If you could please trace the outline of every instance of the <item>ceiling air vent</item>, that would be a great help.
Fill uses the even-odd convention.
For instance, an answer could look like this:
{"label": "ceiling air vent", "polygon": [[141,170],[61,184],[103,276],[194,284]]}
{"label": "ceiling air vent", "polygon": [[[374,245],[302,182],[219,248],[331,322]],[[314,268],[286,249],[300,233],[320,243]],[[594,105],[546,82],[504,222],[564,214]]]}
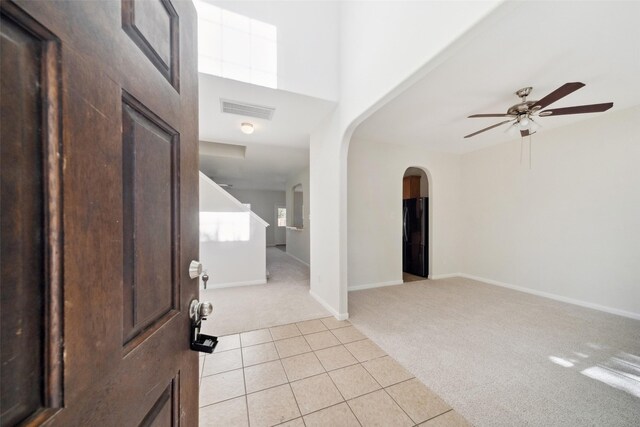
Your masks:
{"label": "ceiling air vent", "polygon": [[267,120],[271,120],[275,111],[274,107],[263,106],[244,103],[236,101],[221,99],[221,112],[258,118]]}

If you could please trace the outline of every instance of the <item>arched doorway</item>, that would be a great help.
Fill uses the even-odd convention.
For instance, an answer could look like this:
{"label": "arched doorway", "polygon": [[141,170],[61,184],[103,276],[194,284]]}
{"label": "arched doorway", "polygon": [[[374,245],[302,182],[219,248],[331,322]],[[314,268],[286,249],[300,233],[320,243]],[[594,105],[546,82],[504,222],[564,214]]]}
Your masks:
{"label": "arched doorway", "polygon": [[403,194],[402,215],[403,221],[402,234],[403,282],[422,280],[429,278],[429,178],[422,168],[408,167],[403,176]]}

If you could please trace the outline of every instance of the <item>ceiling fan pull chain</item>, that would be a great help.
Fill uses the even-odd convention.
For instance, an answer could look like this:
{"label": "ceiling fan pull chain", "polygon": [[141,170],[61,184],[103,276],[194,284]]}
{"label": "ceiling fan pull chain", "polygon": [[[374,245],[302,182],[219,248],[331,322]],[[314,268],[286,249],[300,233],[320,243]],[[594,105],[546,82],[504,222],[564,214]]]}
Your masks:
{"label": "ceiling fan pull chain", "polygon": [[522,165],[523,153],[523,147],[524,139],[521,135],[521,145],[520,149],[521,147],[520,154],[520,165]]}
{"label": "ceiling fan pull chain", "polygon": [[532,157],[531,159],[532,153],[531,138],[531,134],[529,134],[529,168],[531,171],[532,163]]}

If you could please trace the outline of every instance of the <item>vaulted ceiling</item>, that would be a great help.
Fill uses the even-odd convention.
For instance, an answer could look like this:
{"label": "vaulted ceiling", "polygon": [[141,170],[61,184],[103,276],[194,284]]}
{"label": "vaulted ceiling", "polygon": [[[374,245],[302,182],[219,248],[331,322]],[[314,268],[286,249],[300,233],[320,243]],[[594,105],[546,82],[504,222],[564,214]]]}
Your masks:
{"label": "vaulted ceiling", "polygon": [[[638,47],[640,28],[636,22],[640,12],[640,2],[564,2],[529,1],[505,3],[436,58],[420,80],[375,112],[356,129],[353,137],[421,147],[432,150],[456,153],[464,153],[519,138],[504,133],[502,128],[496,128],[466,140],[463,136],[498,122],[499,118],[468,119],[469,115],[479,113],[500,113],[520,101],[513,93],[522,87],[533,86],[529,100],[539,99],[566,82],[582,81],[586,86],[554,104],[555,108],[612,101],[615,107],[604,113],[539,118],[540,132],[640,104],[640,51]],[[202,74],[200,78],[200,140],[245,145],[245,159],[218,157],[201,153],[201,170],[219,182],[230,183],[239,188],[283,189],[287,179],[308,165],[309,136],[336,106],[335,102],[281,90],[276,90]],[[254,119],[221,113],[220,98],[277,108],[272,121]],[[241,134],[239,127],[245,120],[256,125],[253,135]]]}
{"label": "vaulted ceiling", "polygon": [[[407,145],[417,145],[431,150],[462,153],[519,138],[503,132],[508,125],[488,131],[469,139],[462,139],[468,134],[504,120],[499,118],[466,118],[472,113],[505,113],[508,107],[520,101],[513,93],[522,87],[533,86],[529,100],[540,99],[566,82],[582,81],[586,86],[554,104],[554,108],[614,101],[614,107],[610,111],[620,110],[640,104],[640,50],[638,46],[640,27],[636,22],[640,12],[640,2],[529,2],[514,2],[493,12],[502,15],[480,23],[464,36],[465,40],[442,54],[446,58],[414,85],[378,110],[357,128],[354,137]],[[590,118],[600,113],[553,117],[542,117],[537,120],[543,127],[539,132]]]}

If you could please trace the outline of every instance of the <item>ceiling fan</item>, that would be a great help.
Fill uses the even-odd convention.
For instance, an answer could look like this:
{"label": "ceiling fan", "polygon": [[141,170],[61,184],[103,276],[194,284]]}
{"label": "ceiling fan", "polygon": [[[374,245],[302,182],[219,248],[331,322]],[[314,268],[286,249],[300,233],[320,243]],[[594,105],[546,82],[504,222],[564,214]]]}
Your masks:
{"label": "ceiling fan", "polygon": [[465,136],[464,138],[468,138],[510,122],[513,124],[506,131],[514,131],[519,130],[522,137],[534,134],[540,125],[532,119],[538,117],[554,116],[576,114],[602,112],[608,110],[613,106],[613,102],[577,106],[543,110],[542,109],[579,89],[586,85],[580,82],[571,82],[563,85],[538,101],[527,101],[527,97],[531,93],[532,87],[526,87],[519,90],[514,94],[521,98],[521,102],[510,107],[506,113],[488,114],[477,114],[469,116],[469,118],[500,117],[508,117],[509,119],[485,128]]}

